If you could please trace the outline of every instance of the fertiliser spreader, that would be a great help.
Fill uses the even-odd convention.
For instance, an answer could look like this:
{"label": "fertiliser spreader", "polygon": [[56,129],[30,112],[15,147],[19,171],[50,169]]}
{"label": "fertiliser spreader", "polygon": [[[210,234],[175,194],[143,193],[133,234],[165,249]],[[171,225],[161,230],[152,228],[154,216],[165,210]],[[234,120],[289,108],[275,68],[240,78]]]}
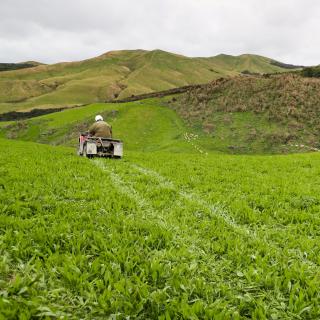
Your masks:
{"label": "fertiliser spreader", "polygon": [[122,158],[123,154],[123,143],[122,141],[111,138],[94,137],[89,135],[88,133],[81,133],[79,137],[79,144],[78,155],[90,158],[97,157],[118,158]]}

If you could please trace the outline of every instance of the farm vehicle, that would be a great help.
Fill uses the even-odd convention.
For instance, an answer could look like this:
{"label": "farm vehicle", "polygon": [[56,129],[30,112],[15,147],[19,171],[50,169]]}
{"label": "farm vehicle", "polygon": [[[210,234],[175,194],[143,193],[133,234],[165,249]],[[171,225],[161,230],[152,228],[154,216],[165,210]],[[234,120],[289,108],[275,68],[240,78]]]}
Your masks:
{"label": "farm vehicle", "polygon": [[111,138],[106,138],[90,136],[88,132],[80,134],[79,138],[79,142],[78,155],[89,158],[99,157],[114,158],[122,158],[123,154],[123,141]]}

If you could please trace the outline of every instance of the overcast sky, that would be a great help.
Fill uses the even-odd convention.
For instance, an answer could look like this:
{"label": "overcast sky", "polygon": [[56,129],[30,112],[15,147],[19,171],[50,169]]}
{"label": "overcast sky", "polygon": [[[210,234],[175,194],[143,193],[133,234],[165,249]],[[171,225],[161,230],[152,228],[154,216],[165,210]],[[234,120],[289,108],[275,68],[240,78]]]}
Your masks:
{"label": "overcast sky", "polygon": [[314,0],[0,0],[0,62],[16,62],[30,60],[35,60],[47,63],[78,60],[93,57],[111,50],[124,49],[153,49],[157,48],[190,56],[212,56],[223,53],[236,55],[246,53],[254,53],[270,57],[283,62],[306,65],[320,64],[320,0]]}

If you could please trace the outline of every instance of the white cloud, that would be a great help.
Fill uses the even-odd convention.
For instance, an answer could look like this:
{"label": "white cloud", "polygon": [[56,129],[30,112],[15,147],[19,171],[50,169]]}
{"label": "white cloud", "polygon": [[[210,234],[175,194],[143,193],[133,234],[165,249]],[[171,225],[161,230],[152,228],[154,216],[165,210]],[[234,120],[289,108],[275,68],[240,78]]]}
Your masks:
{"label": "white cloud", "polygon": [[0,62],[32,60],[51,62],[78,60],[95,56],[109,50],[142,48],[147,49],[157,48],[192,56],[211,56],[221,53],[233,54],[250,53],[265,55],[284,62],[307,65],[320,63],[320,39],[317,35],[319,30],[320,4],[319,0],[270,0],[266,1],[246,0],[122,0],[1,0],[0,5],[1,18],[0,23]]}

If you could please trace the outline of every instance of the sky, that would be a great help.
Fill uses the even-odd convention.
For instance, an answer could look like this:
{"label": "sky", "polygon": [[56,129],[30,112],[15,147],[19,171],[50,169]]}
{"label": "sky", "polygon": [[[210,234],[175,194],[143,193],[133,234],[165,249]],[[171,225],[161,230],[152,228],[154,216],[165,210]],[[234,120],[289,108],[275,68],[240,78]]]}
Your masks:
{"label": "sky", "polygon": [[236,55],[247,53],[263,55],[282,62],[300,65],[320,65],[320,23],[320,0],[140,0],[0,0],[0,62],[17,62],[33,60],[48,63],[80,60],[97,56],[111,50],[132,49],[160,49],[189,56],[212,56],[222,53]]}

